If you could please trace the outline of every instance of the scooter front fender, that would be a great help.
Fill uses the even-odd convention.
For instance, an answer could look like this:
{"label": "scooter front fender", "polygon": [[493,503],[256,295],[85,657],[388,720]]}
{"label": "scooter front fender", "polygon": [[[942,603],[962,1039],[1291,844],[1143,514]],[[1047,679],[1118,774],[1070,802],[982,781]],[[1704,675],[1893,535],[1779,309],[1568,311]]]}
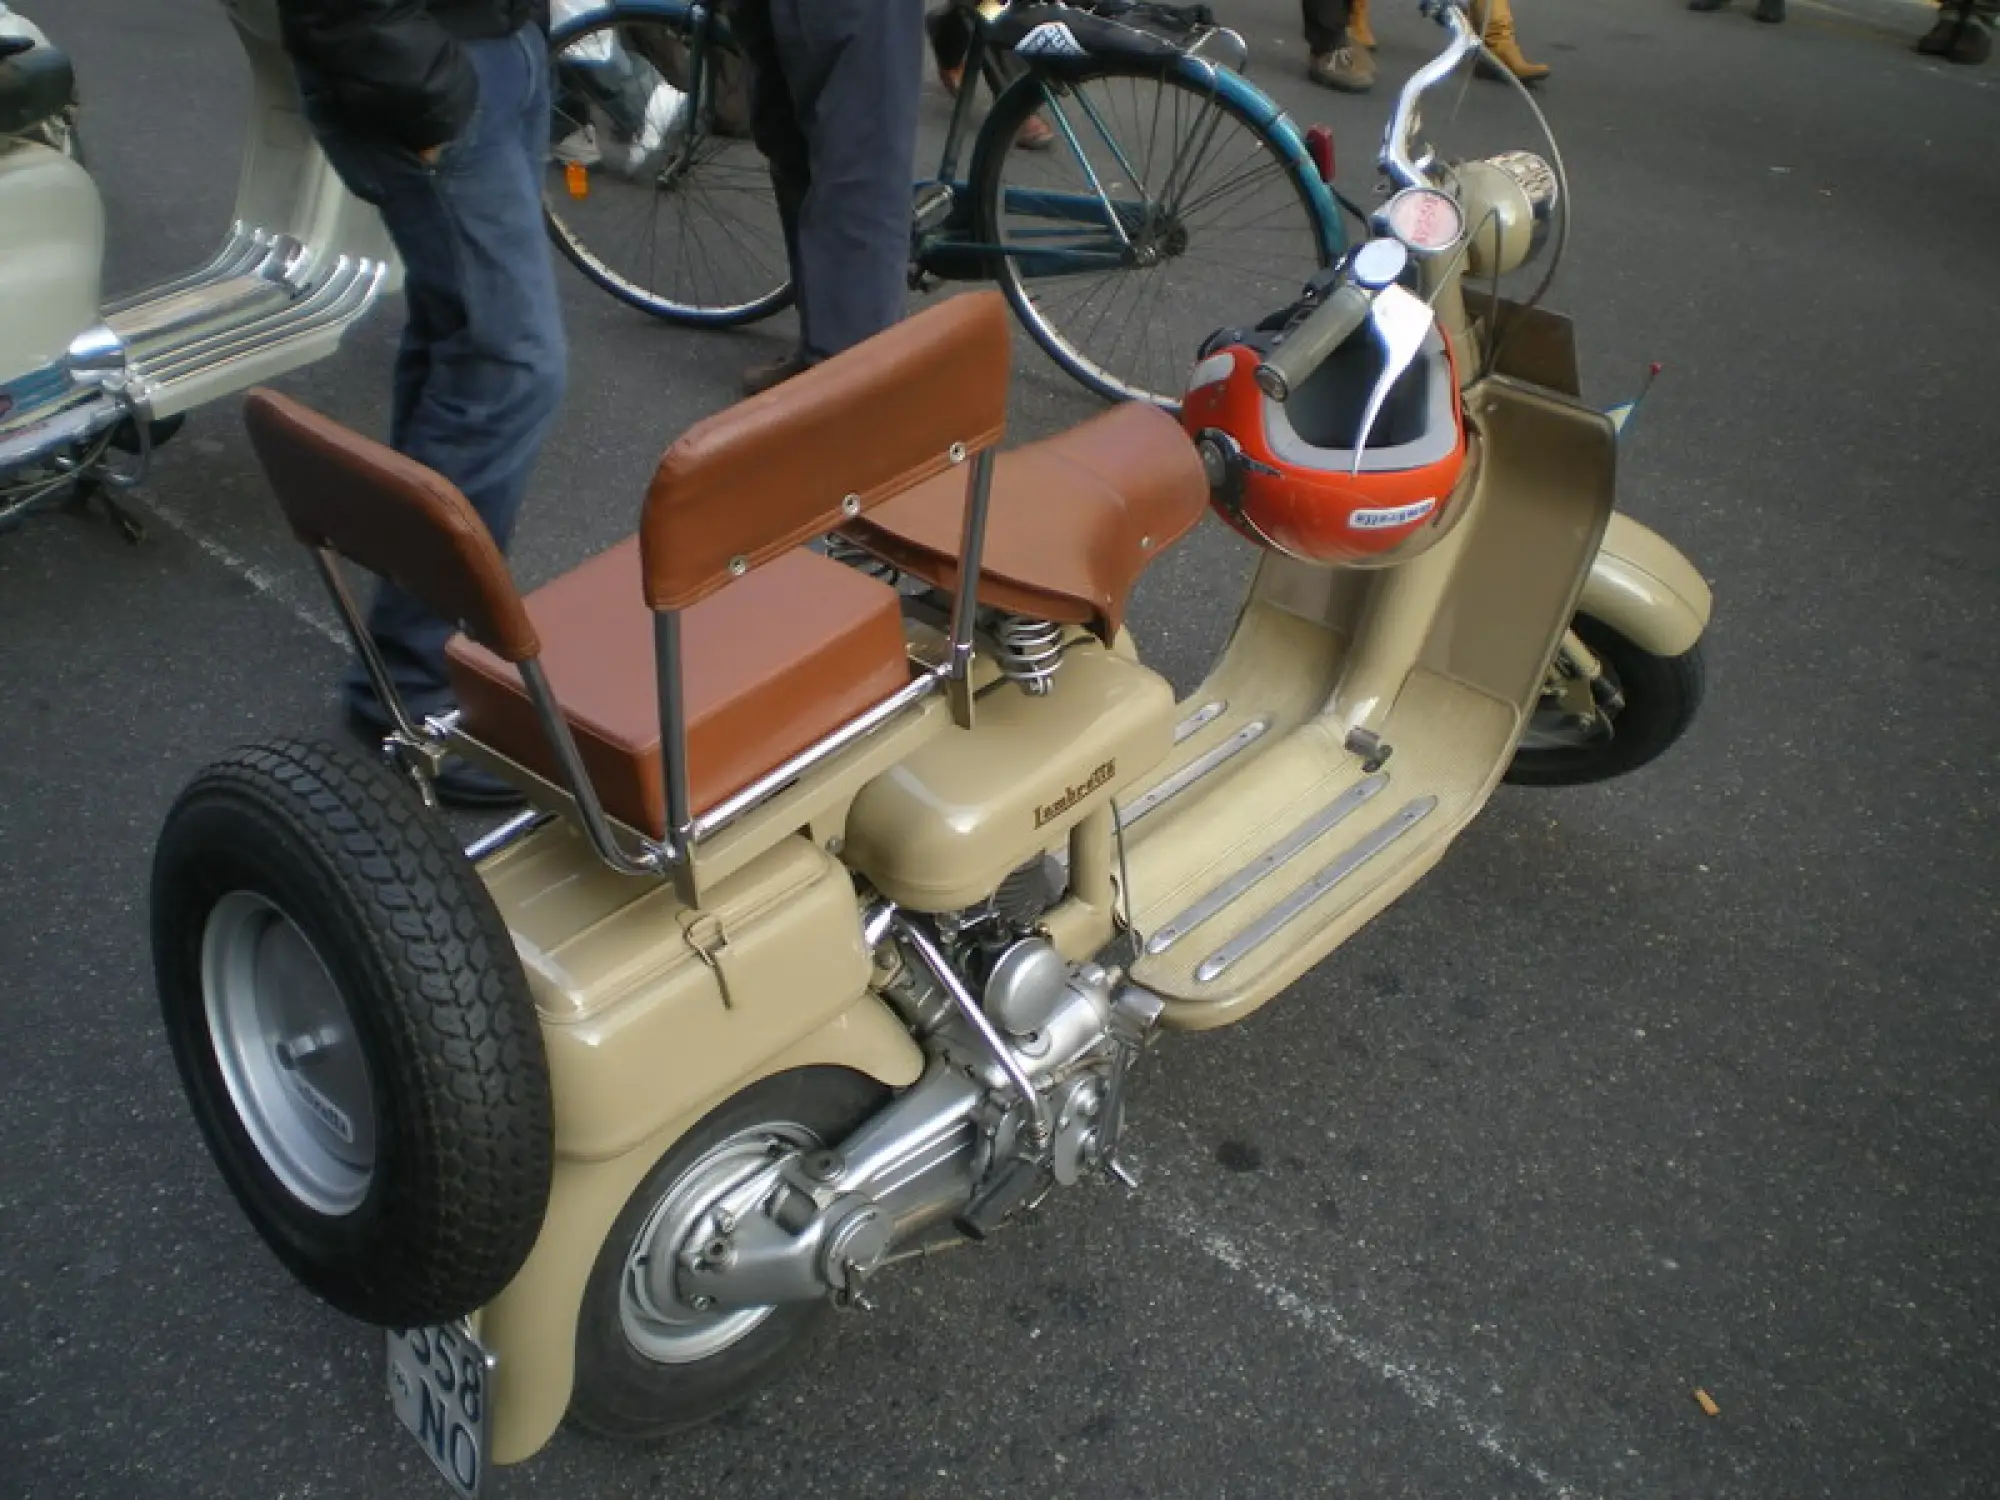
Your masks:
{"label": "scooter front fender", "polygon": [[1646,526],[1621,513],[1613,513],[1578,602],[1577,610],[1603,622],[1649,653],[1665,657],[1680,656],[1693,647],[1710,621],[1713,597],[1708,583],[1677,548]]}
{"label": "scooter front fender", "polygon": [[474,1331],[496,1361],[493,1385],[492,1462],[503,1465],[521,1462],[537,1453],[556,1432],[568,1408],[574,1385],[577,1330],[586,1283],[616,1219],[643,1178],[682,1135],[726,1099],[764,1078],[807,1066],[847,1067],[894,1088],[908,1085],[921,1073],[923,1055],[892,1011],[870,993],[857,1002],[759,1067],[753,1075],[717,1080],[718,1092],[699,1101],[635,1148],[605,1160],[557,1159],[543,1231],[526,1264],[498,1299],[475,1315]]}

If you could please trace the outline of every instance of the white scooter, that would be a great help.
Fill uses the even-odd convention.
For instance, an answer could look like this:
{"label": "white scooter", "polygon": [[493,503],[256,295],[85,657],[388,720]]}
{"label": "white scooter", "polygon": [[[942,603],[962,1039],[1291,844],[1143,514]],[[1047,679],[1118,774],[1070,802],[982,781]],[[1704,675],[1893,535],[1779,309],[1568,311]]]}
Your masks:
{"label": "white scooter", "polygon": [[97,185],[74,154],[50,145],[51,131],[75,105],[71,62],[21,17],[0,13],[0,531],[42,509],[97,491],[131,538],[141,530],[112,497],[141,478],[154,448],[190,409],[325,357],[383,295],[399,287],[402,270],[376,212],[347,192],[320,152],[303,119],[291,68],[281,48],[275,0],[222,0],[252,68],[253,94],[233,220],[216,254],[201,268],[120,298],[102,297],[105,215]]}

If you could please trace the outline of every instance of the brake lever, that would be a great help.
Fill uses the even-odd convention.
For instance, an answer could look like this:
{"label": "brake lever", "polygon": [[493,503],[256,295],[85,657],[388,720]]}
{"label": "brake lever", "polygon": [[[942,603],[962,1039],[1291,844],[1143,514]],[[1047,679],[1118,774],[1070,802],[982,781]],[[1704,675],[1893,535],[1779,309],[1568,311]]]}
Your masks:
{"label": "brake lever", "polygon": [[1376,293],[1369,319],[1370,330],[1384,351],[1384,368],[1369,396],[1355,444],[1352,474],[1360,474],[1370,435],[1390,392],[1419,355],[1435,320],[1435,313],[1427,302],[1399,284],[1389,284]]}

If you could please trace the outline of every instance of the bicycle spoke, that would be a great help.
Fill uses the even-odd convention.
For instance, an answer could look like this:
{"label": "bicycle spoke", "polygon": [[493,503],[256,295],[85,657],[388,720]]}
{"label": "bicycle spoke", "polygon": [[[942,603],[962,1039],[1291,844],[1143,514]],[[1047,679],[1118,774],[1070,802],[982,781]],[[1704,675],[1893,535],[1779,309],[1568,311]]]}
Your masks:
{"label": "bicycle spoke", "polygon": [[[1319,233],[1294,168],[1260,131],[1211,88],[1177,76],[1154,76],[1128,69],[1109,71],[1072,83],[1060,105],[1074,146],[1036,163],[1012,152],[1001,165],[994,228],[1022,315],[1039,340],[1101,390],[1176,404],[1196,347],[1216,327],[1251,324],[1300,287],[1323,262]],[[1106,214],[1131,241],[1121,265],[1106,265]]]}
{"label": "bicycle spoke", "polygon": [[[719,130],[711,103],[723,95],[712,70],[735,57],[726,44],[707,38],[700,66],[690,62],[698,38],[687,22],[646,22],[592,27],[569,41],[557,64],[568,106],[555,111],[555,133],[566,142],[595,140],[601,165],[587,168],[584,192],[574,197],[563,191],[571,170],[553,160],[545,202],[559,241],[588,277],[628,300],[668,318],[694,322],[742,322],[775,310],[788,294],[789,269],[770,176],[751,141]],[[659,149],[620,172],[618,154],[633,151],[605,111],[615,106],[628,131],[646,122],[646,106],[663,80],[684,91],[681,117]],[[581,70],[604,65],[612,35],[627,61],[592,80]]]}

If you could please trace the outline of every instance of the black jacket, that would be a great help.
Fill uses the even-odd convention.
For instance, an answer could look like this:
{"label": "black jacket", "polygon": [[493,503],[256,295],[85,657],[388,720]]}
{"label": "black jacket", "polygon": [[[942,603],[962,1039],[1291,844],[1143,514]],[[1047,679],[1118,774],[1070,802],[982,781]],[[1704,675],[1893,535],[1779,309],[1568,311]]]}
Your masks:
{"label": "black jacket", "polygon": [[299,68],[302,87],[315,104],[345,129],[419,151],[450,142],[469,121],[478,94],[475,74],[456,42],[509,36],[531,21],[548,24],[547,0],[278,0],[285,44]]}

